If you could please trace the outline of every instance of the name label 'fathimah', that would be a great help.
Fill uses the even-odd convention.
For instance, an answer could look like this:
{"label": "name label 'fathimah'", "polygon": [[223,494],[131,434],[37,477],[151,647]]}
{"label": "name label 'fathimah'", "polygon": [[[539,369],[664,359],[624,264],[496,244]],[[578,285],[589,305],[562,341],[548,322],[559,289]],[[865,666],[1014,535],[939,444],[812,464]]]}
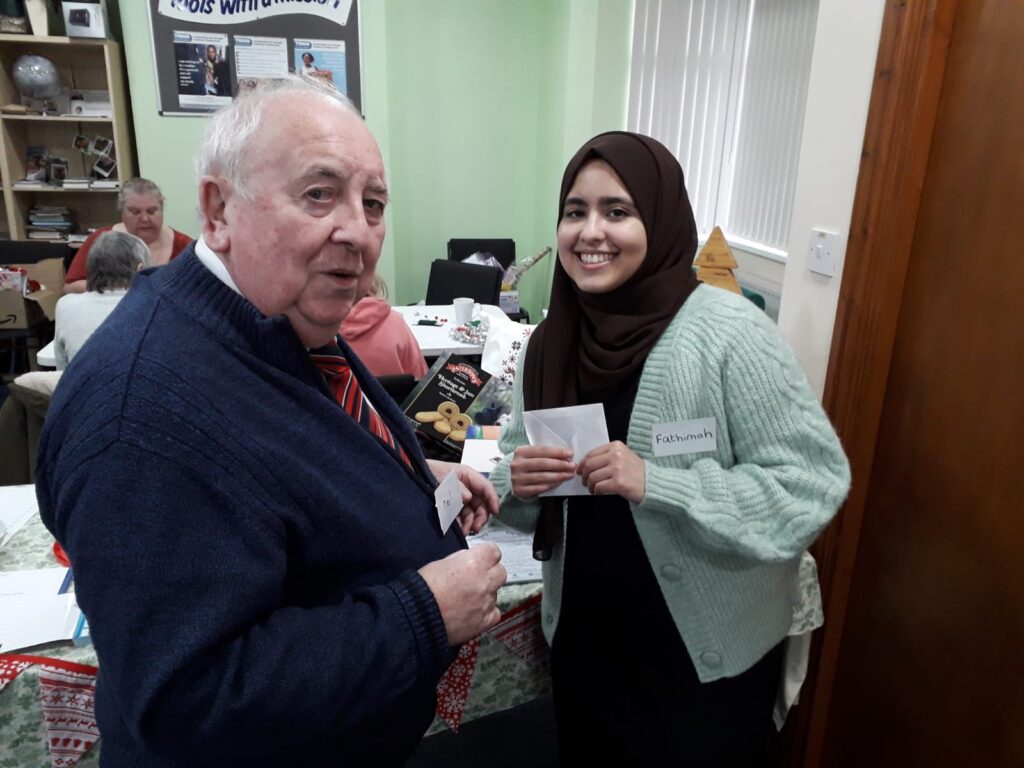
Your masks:
{"label": "name label 'fathimah'", "polygon": [[717,446],[717,423],[715,417],[711,417],[680,422],[655,424],[652,433],[652,451],[656,457],[703,452],[715,451]]}

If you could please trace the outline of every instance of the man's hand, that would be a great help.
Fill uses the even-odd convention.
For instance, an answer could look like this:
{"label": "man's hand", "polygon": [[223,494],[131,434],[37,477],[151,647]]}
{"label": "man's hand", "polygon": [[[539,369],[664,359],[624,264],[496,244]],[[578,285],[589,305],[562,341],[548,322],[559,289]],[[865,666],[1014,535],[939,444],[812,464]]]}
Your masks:
{"label": "man's hand", "polygon": [[428,465],[439,483],[452,471],[456,472],[459,479],[463,502],[463,508],[458,517],[460,527],[464,535],[479,532],[487,521],[490,515],[498,515],[498,502],[497,495],[491,483],[479,473],[465,465],[428,459]]}
{"label": "man's hand", "polygon": [[513,495],[520,499],[530,499],[557,486],[573,477],[577,469],[572,460],[572,451],[566,448],[546,446],[520,446],[516,450],[510,466],[510,476]]}
{"label": "man's hand", "polygon": [[497,603],[497,590],[507,579],[506,569],[500,564],[501,552],[494,544],[481,544],[466,550],[461,550],[441,560],[431,562],[419,569],[419,573],[433,593],[443,619],[449,644],[456,645],[467,641],[497,624],[501,616]]}
{"label": "man's hand", "polygon": [[646,469],[644,461],[621,441],[614,441],[590,451],[576,470],[592,494],[599,495],[617,494],[634,503],[639,503],[643,500],[646,490]]}

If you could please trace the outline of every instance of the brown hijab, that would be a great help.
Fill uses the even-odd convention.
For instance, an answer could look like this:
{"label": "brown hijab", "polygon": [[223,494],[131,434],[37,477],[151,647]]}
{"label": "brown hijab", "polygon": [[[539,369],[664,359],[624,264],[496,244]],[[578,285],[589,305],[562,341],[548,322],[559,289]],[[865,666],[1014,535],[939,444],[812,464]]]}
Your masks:
{"label": "brown hijab", "polygon": [[[692,268],[697,244],[696,226],[679,163],[665,147],[654,139],[634,133],[616,131],[598,135],[585,144],[569,162],[562,179],[558,217],[561,221],[565,200],[580,170],[590,161],[602,159],[615,171],[634,200],[647,233],[648,251],[637,272],[619,288],[603,295],[580,292],[557,260],[548,315],[533,333],[527,349],[523,378],[524,405],[527,410],[577,405],[582,397],[591,401],[606,397],[641,371],[647,355],[697,284]],[[544,500],[534,540],[534,558],[547,561],[562,534],[562,499],[548,496]]]}

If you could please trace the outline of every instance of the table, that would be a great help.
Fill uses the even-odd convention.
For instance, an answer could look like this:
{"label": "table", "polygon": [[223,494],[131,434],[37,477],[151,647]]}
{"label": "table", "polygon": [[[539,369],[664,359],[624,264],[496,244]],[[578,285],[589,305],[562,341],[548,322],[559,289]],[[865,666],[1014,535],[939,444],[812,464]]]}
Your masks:
{"label": "table", "polygon": [[[424,357],[437,357],[445,351],[460,355],[480,355],[483,349],[482,345],[460,342],[451,338],[449,331],[454,325],[454,305],[425,305],[399,306],[393,307],[408,323],[419,345]],[[441,325],[435,326],[418,325],[418,320],[436,320],[444,321]],[[499,312],[499,308],[493,307]]]}
{"label": "table", "polygon": [[[541,635],[539,618],[540,582],[505,586],[499,592],[499,606],[505,615],[497,627],[480,637],[478,643],[467,644],[439,687],[439,713],[428,731],[427,736],[451,728],[456,731],[460,724],[525,703],[550,691],[547,650]],[[0,765],[21,768],[50,768],[44,713],[40,693],[41,664],[27,668],[4,688],[0,688]],[[53,539],[36,515],[0,551],[0,571],[58,566],[52,554]],[[90,646],[76,648],[69,643],[51,643],[15,653],[46,657],[68,663],[95,666],[97,662],[94,649]],[[99,745],[90,750],[76,765],[85,768],[99,765]]]}
{"label": "table", "polygon": [[55,342],[51,341],[41,349],[36,352],[36,364],[43,367],[56,368],[55,347]]}

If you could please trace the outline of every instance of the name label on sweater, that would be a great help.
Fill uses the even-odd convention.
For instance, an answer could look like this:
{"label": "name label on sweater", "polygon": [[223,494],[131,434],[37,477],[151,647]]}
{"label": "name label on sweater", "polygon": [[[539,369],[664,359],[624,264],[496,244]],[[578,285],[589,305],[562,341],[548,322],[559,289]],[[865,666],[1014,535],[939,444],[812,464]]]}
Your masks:
{"label": "name label on sweater", "polygon": [[435,504],[442,533],[446,533],[452,522],[461,511],[463,507],[461,489],[457,473],[453,470],[444,478],[435,491]]}
{"label": "name label on sweater", "polygon": [[717,449],[717,422],[715,417],[680,422],[655,424],[652,433],[652,452],[658,457],[712,451]]}

